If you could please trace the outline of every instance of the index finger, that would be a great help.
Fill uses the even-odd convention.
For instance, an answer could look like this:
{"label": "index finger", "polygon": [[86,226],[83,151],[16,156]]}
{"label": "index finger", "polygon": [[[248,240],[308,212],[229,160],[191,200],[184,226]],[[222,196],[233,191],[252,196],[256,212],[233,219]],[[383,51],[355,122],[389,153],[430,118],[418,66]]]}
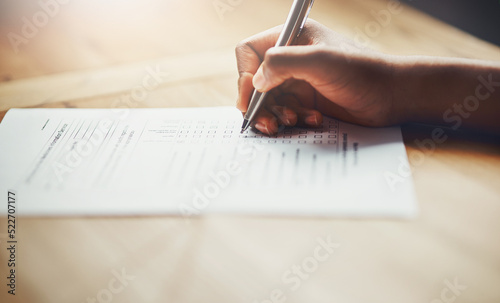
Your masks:
{"label": "index finger", "polygon": [[236,106],[243,113],[245,113],[254,88],[252,82],[253,77],[263,60],[265,54],[268,49],[274,46],[281,32],[282,26],[277,26],[246,39],[239,43],[236,48],[236,54],[239,77],[238,82],[238,98]]}
{"label": "index finger", "polygon": [[264,58],[265,53],[269,48],[274,47],[278,39],[283,26],[281,25],[257,34],[242,41],[235,48],[238,71],[240,75],[247,73],[254,74],[262,62]]}
{"label": "index finger", "polygon": [[[279,25],[248,38],[239,42],[235,49],[237,61],[238,71],[240,75],[248,73],[254,75],[261,63],[263,62],[266,51],[275,46],[278,39],[283,28],[283,25]],[[295,43],[297,45],[303,45],[318,44],[323,38],[326,27],[309,18],[301,34]]]}

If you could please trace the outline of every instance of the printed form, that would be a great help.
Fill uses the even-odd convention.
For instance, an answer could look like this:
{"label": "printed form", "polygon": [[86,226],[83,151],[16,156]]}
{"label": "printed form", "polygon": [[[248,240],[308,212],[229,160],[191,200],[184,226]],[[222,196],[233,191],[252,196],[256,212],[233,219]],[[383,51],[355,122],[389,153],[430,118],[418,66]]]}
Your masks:
{"label": "printed form", "polygon": [[[17,193],[18,215],[35,216],[74,215],[147,215],[170,214],[188,216],[217,213],[289,216],[408,217],[413,217],[418,213],[411,175],[402,173],[410,170],[399,127],[383,128],[365,128],[325,117],[322,128],[282,128],[277,136],[267,137],[251,129],[240,135],[242,114],[234,108],[226,107],[207,108],[120,109],[11,109],[0,125],[0,188],[6,204],[9,191]],[[7,208],[3,206],[0,211],[5,213]]]}

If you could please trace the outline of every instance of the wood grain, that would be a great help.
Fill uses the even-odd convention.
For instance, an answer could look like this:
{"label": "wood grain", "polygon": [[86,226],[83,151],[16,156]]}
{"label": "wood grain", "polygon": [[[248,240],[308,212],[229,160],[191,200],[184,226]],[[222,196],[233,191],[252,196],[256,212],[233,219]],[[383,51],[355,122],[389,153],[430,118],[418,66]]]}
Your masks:
{"label": "wood grain", "polygon": [[[187,223],[180,217],[74,218],[19,218],[18,223],[19,246],[17,296],[7,295],[6,219],[0,218],[0,302],[83,302],[106,294],[118,271],[135,277],[111,296],[113,302],[263,302],[277,289],[283,291],[287,302],[432,302],[455,280],[468,287],[456,297],[456,302],[500,302],[500,219],[500,145],[496,139],[475,138],[457,133],[419,159],[422,150],[415,142],[429,137],[433,127],[405,126],[403,131],[420,209],[419,218],[410,221],[297,218],[272,218],[237,216],[202,216]],[[233,49],[239,40],[283,22],[291,2],[283,0],[221,1],[235,4],[220,17],[211,0],[139,0],[118,1],[78,0],[68,1],[37,35],[15,53],[7,37],[10,32],[19,33],[23,16],[30,18],[41,9],[36,0],[3,2],[0,7],[0,118],[11,107],[114,107],[119,99],[140,85],[149,68],[157,68],[168,74],[143,102],[132,103],[130,107],[169,107],[230,105],[235,103],[237,74]],[[390,22],[370,37],[368,46],[389,53],[465,57],[500,61],[500,49],[405,6],[400,13],[391,15]],[[353,39],[376,19],[373,14],[386,9],[389,2],[384,0],[317,0],[310,17]],[[329,237],[341,246],[292,290],[282,276],[313,255],[319,239]]]}

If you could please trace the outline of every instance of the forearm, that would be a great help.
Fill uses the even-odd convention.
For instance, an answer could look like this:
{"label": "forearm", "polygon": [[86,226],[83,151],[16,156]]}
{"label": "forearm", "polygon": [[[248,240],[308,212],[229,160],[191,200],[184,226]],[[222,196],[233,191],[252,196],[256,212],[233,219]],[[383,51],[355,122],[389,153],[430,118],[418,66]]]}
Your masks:
{"label": "forearm", "polygon": [[394,57],[394,101],[403,122],[411,122],[426,123],[446,126],[455,129],[469,129],[500,134],[500,64],[496,62],[488,62],[476,60],[455,59],[428,57]]}

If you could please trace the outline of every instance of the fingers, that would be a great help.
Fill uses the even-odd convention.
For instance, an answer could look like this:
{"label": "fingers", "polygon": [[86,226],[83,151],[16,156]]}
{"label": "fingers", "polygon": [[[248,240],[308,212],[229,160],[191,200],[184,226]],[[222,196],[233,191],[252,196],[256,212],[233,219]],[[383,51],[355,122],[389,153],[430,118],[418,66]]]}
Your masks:
{"label": "fingers", "polygon": [[237,45],[235,50],[236,54],[238,70],[239,74],[246,73],[254,74],[263,60],[265,54],[267,50],[275,45],[280,33],[282,26],[277,26],[242,41]]}
{"label": "fingers", "polygon": [[308,127],[318,127],[322,125],[323,117],[317,110],[302,108],[297,108],[293,109],[288,107],[280,106],[274,106],[271,110],[267,109],[261,109],[255,121],[254,127],[261,132],[271,136],[277,134],[279,130],[279,125],[289,126],[289,127],[298,125]]}
{"label": "fingers", "polygon": [[294,126],[297,122],[297,114],[290,108],[276,104],[275,100],[272,94],[267,96],[266,103],[267,103],[266,107],[260,109],[257,116],[254,121],[253,126],[263,133],[267,135],[273,135],[277,133],[279,129],[279,125],[290,126]]}
{"label": "fingers", "polygon": [[317,127],[321,126],[323,121],[323,117],[321,113],[316,110],[312,109],[301,108],[297,110],[298,120],[299,121],[298,125],[302,126],[313,127]]}
{"label": "fingers", "polygon": [[277,118],[279,122],[279,124],[286,126],[295,126],[298,120],[298,118],[297,114],[292,108],[278,105],[276,105],[270,108],[271,113],[275,115]]}
{"label": "fingers", "polygon": [[316,46],[293,46],[289,47],[277,47],[269,49],[266,53],[263,63],[258,69],[253,78],[253,86],[258,90],[264,92],[276,87],[280,85],[288,79],[296,79],[308,81],[314,87],[324,85],[326,81],[331,81],[332,70],[328,70],[328,66],[337,61],[338,58],[327,51],[324,47]]}
{"label": "fingers", "polygon": [[[280,25],[255,35],[242,41],[237,45],[235,50],[239,75],[238,86],[238,92],[237,108],[244,113],[248,107],[248,103],[253,91],[254,87],[252,83],[252,79],[264,59],[267,50],[275,46],[281,32],[283,26]],[[316,39],[322,39],[322,32],[326,32],[327,29],[316,21],[309,19],[300,37],[295,43],[305,45],[316,43]]]}
{"label": "fingers", "polygon": [[260,131],[261,132],[267,135],[273,135],[277,133],[278,131],[278,122],[277,118],[266,109],[261,109],[258,115],[255,120],[254,127]]}
{"label": "fingers", "polygon": [[308,127],[318,127],[322,125],[323,117],[321,113],[316,110],[302,107],[298,99],[294,96],[290,94],[277,96],[276,101],[272,100],[271,104],[275,102],[278,104],[268,106],[264,109],[260,110],[255,121],[254,127],[266,135],[275,135],[279,130],[280,125],[291,127],[296,125]]}
{"label": "fingers", "polygon": [[281,31],[281,27],[275,27],[242,41],[237,45],[235,50],[239,75],[238,86],[238,98],[236,106],[238,109],[244,113],[247,111],[249,101],[253,92],[252,78],[260,65],[267,50],[275,45]]}
{"label": "fingers", "polygon": [[314,109],[306,108],[301,105],[301,103],[297,97],[292,94],[286,94],[276,98],[276,103],[287,108],[287,110],[291,111],[296,115],[295,123],[288,125],[284,124],[287,126],[293,126],[297,125],[300,126],[313,127],[317,127],[322,125],[323,117],[321,113]]}
{"label": "fingers", "polygon": [[252,82],[253,74],[246,72],[245,73],[241,73],[239,78],[238,81],[238,90],[239,92],[237,101],[236,106],[243,114],[247,111],[250,99],[252,95],[254,89],[253,88]]}
{"label": "fingers", "polygon": [[312,127],[322,125],[322,114],[365,125],[382,125],[386,114],[391,105],[387,100],[391,100],[391,87],[388,83],[393,77],[393,66],[386,55],[357,46],[349,40],[310,19],[306,24],[303,33],[295,42],[295,46],[283,47],[273,47],[280,33],[281,27],[277,27],[252,37],[239,44],[236,50],[240,78],[238,82],[239,90],[237,108],[246,113],[254,88],[261,92],[270,92],[270,96],[275,97],[266,101],[266,110],[262,110],[255,127],[264,133],[270,135],[275,133],[280,125],[292,126],[296,125]]}
{"label": "fingers", "polygon": [[[280,99],[279,104],[274,103],[274,100],[266,100],[266,108],[261,110],[253,126],[263,133],[270,135],[276,134],[280,125],[290,126],[299,125],[316,127],[322,124],[322,115],[316,110],[308,109],[304,107],[315,107],[315,91],[310,85],[321,84],[330,77],[325,76],[325,49],[318,45],[325,45],[321,41],[327,38],[328,30],[317,22],[309,20],[304,29],[303,33],[296,43],[300,45],[309,45],[280,48],[273,48],[281,32],[282,26],[276,27],[249,38],[239,43],[236,49],[236,53],[239,76],[237,108],[244,113],[247,111],[249,102],[253,93],[254,87],[260,91],[271,91],[271,95]],[[300,84],[309,90],[302,90],[297,86],[293,91],[300,90],[296,96],[280,94],[281,89],[277,87],[288,80],[303,79]],[[297,97],[303,100],[303,105],[298,101]],[[294,86],[298,81],[288,81],[294,82]]]}
{"label": "fingers", "polygon": [[[248,102],[251,97],[253,89],[252,79],[264,59],[267,50],[275,46],[281,32],[283,26],[277,26],[242,41],[237,45],[235,50],[239,75],[238,86],[238,93],[237,108],[245,114],[248,107]],[[296,43],[302,45],[316,44],[318,39],[323,39],[322,33],[327,32],[326,28],[317,22],[310,19],[308,20],[300,37]]]}

